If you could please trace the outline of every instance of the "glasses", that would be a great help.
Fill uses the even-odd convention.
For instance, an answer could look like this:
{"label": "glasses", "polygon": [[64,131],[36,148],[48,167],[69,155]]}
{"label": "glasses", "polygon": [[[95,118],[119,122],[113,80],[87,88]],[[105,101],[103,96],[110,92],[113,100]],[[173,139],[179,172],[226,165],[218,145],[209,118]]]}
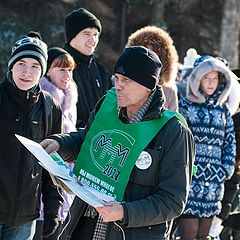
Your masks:
{"label": "glasses", "polygon": [[132,81],[131,79],[124,77],[124,76],[120,78],[113,76],[111,78],[113,85],[119,84],[123,84],[121,85],[126,86],[126,84]]}

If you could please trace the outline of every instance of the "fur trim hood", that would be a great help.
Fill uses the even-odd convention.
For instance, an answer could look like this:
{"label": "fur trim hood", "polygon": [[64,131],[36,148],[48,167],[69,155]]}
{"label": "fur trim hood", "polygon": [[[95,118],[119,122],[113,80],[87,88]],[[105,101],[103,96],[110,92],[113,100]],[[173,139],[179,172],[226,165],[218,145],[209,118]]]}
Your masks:
{"label": "fur trim hood", "polygon": [[222,73],[223,74],[225,83],[223,84],[224,88],[221,91],[217,97],[217,101],[220,103],[224,103],[227,99],[229,95],[232,85],[232,81],[235,76],[227,66],[221,61],[213,57],[211,57],[200,63],[195,67],[193,69],[187,79],[187,98],[191,101],[197,103],[202,103],[206,102],[206,98],[200,90],[200,84],[202,77],[206,74],[211,71],[217,71]]}
{"label": "fur trim hood", "polygon": [[75,82],[74,81],[70,81],[70,84],[68,89],[66,90],[62,90],[58,88],[51,82],[50,82],[48,78],[44,76],[40,80],[40,85],[42,89],[48,91],[52,96],[59,104],[63,112],[72,108],[72,106],[76,105],[78,99],[78,95],[77,86]]}
{"label": "fur trim hood", "polygon": [[162,29],[158,27],[154,26],[147,26],[138,30],[132,34],[128,37],[128,41],[125,47],[136,45],[140,45],[151,49],[157,54],[161,61],[163,66],[160,75],[160,84],[163,84],[167,86],[174,84],[177,76],[178,68],[178,62],[179,58],[175,47],[172,39],[168,33]]}

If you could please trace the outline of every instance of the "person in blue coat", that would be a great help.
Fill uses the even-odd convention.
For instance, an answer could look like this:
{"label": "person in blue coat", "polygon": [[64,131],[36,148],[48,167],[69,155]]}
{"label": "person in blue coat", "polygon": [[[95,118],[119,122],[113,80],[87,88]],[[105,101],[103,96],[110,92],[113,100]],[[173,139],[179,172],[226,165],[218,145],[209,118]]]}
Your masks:
{"label": "person in blue coat", "polygon": [[195,61],[193,69],[187,80],[187,95],[179,101],[179,111],[186,119],[189,127],[193,133],[196,145],[196,155],[195,164],[197,167],[197,172],[193,176],[187,204],[179,224],[179,232],[181,239],[187,240],[198,239],[208,239],[208,234],[212,222],[212,218],[220,213],[221,209],[221,202],[223,198],[225,180],[230,179],[234,171],[235,157],[236,151],[235,136],[232,117],[225,103],[231,89],[233,74],[225,64],[220,60],[210,56],[202,56]]}

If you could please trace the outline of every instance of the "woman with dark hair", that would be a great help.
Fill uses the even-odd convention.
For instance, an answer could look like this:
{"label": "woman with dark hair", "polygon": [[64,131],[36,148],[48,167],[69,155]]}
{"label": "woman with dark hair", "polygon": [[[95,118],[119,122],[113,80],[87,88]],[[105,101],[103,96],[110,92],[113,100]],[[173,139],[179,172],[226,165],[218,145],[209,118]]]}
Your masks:
{"label": "woman with dark hair", "polygon": [[[78,97],[77,89],[77,85],[73,80],[73,70],[75,67],[75,63],[73,58],[68,52],[61,48],[58,47],[48,48],[48,57],[46,74],[40,79],[40,85],[42,89],[50,93],[59,105],[61,109],[63,120],[63,129],[64,133],[76,131],[77,111],[76,105]],[[57,229],[55,233],[50,236],[45,236],[44,239],[49,240],[57,240],[60,232],[62,224],[66,217],[74,199],[74,195],[67,194],[65,191],[62,191],[62,195],[64,199],[63,204],[60,209],[60,215],[58,219],[59,224]],[[42,234],[44,219],[43,208],[43,204],[41,207],[40,217],[37,222],[37,230],[33,240],[38,240],[42,239]],[[68,165],[73,169],[74,163],[72,162]]]}

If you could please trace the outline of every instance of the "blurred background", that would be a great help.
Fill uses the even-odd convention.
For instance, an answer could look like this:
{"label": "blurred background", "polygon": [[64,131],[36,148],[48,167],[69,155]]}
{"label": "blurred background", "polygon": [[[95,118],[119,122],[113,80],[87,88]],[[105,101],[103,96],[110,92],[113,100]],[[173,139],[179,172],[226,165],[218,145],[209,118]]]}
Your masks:
{"label": "blurred background", "polygon": [[130,0],[0,0],[0,76],[2,80],[7,67],[8,58],[10,54],[11,48],[15,41],[21,36],[32,30],[40,32],[44,41],[48,44],[49,47],[56,46],[63,47],[64,41],[63,27],[64,17],[67,13],[77,8],[84,7],[96,15],[101,21],[103,29],[96,52],[97,59],[111,71],[115,60],[124,47],[128,37],[131,33],[140,28],[147,25],[155,25],[167,30],[173,39],[179,55],[180,62],[182,62],[187,50],[192,47],[196,49],[199,54],[205,54],[224,57],[230,64],[230,68],[234,69],[239,67],[239,58],[240,0]]}

